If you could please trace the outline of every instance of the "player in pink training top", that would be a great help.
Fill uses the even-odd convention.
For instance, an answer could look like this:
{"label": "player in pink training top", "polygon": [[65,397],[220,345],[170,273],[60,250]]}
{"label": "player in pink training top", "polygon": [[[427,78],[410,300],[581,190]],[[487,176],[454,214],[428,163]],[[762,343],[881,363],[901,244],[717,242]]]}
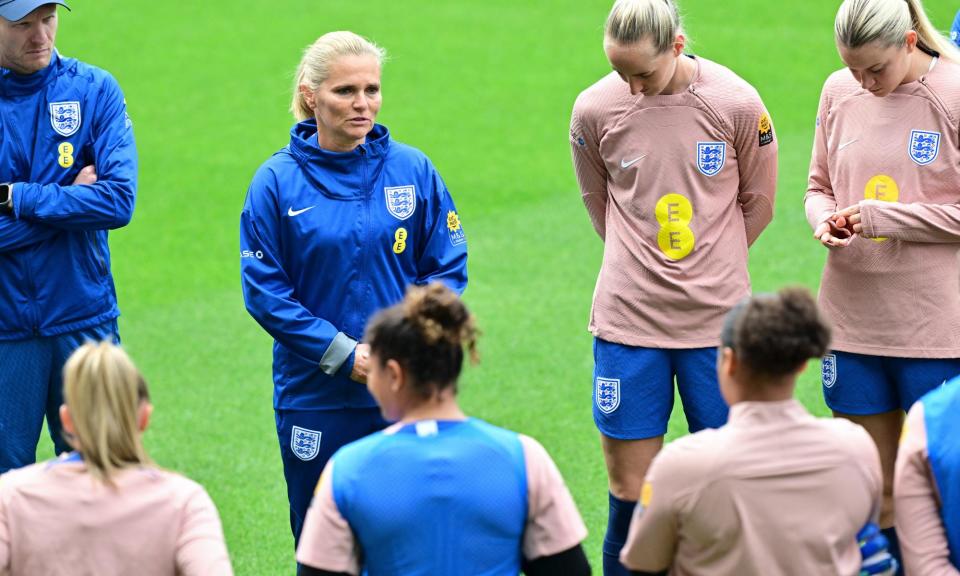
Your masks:
{"label": "player in pink training top", "polygon": [[821,282],[820,305],[836,326],[832,352],[822,362],[822,383],[826,402],[836,416],[850,419],[866,427],[879,448],[884,474],[884,509],[880,523],[896,552],[892,498],[894,467],[903,414],[924,393],[960,372],[960,291],[957,252],[960,247],[960,143],[957,136],[960,113],[960,52],[933,28],[919,0],[845,0],[836,15],[835,40],[846,68],[833,73],[823,86],[804,209],[816,238],[830,249]]}
{"label": "player in pink training top", "polygon": [[15,470],[0,477],[0,574],[15,576],[50,576],[67,574],[109,576],[232,576],[232,571],[216,507],[202,487],[188,479],[152,466],[140,439],[153,411],[145,381],[122,349],[108,342],[84,344],[71,355],[64,367],[64,404],[59,412],[69,442],[77,451],[61,458]]}
{"label": "player in pink training top", "polygon": [[728,69],[716,63],[684,53],[686,41],[673,0],[617,0],[606,21],[604,49],[614,71],[581,93],[572,109],[571,132],[573,160],[585,207],[605,247],[589,325],[594,337],[594,419],[600,430],[609,479],[610,511],[604,546],[604,574],[626,574],[617,561],[648,464],[662,445],[677,385],[691,431],[723,425],[728,409],[718,391],[715,372],[716,350],[723,315],[750,291],[746,252],[772,218],[777,168],[777,146],[771,120],[756,90]]}

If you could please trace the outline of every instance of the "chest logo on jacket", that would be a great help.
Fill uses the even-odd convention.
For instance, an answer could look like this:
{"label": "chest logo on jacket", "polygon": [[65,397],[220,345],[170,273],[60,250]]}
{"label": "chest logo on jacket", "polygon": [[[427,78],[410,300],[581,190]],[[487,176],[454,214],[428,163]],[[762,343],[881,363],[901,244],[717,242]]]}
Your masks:
{"label": "chest logo on jacket", "polygon": [[720,172],[724,165],[726,144],[725,142],[697,142],[697,168],[703,174],[709,177],[713,176]]}
{"label": "chest logo on jacket", "polygon": [[384,189],[387,208],[389,213],[400,220],[404,220],[410,217],[414,212],[416,208],[416,201],[415,186],[409,184],[408,186],[386,187]]}
{"label": "chest logo on jacket", "polygon": [[916,130],[912,130],[908,151],[911,159],[917,164],[921,166],[927,165],[933,162],[938,155],[941,136],[939,132]]}
{"label": "chest logo on jacket", "polygon": [[81,125],[81,114],[80,103],[76,101],[70,101],[68,102],[54,102],[49,105],[51,124],[56,133],[64,137],[69,137],[76,133],[79,129]]}

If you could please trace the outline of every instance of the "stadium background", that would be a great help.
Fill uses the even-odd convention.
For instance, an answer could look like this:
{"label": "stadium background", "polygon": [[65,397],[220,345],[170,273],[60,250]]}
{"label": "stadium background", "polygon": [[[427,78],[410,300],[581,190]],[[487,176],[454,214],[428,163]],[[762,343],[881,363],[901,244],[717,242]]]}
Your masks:
{"label": "stadium background", "polygon": [[[471,414],[539,438],[559,464],[591,532],[586,548],[597,571],[607,505],[604,467],[590,413],[591,339],[585,328],[602,248],[582,207],[572,171],[567,133],[571,106],[578,92],[610,70],[601,49],[602,25],[611,0],[365,1],[146,2],[73,0],[74,12],[61,11],[59,51],[111,70],[125,90],[141,156],[139,197],[132,225],[111,234],[123,340],[149,380],[157,410],[146,443],[156,462],[203,482],[219,508],[235,569],[238,575],[290,574],[292,547],[271,402],[270,339],[245,312],[239,288],[238,218],[248,183],[257,166],[287,141],[291,118],[287,111],[292,74],[303,48],[325,31],[349,28],[387,47],[391,58],[383,74],[384,105],[379,118],[397,139],[417,146],[433,159],[456,199],[470,245],[468,300],[483,330],[481,365],[468,370],[462,384],[462,403]],[[694,52],[727,65],[758,88],[772,115],[780,148],[779,188],[775,220],[752,249],[750,266],[755,291],[772,290],[789,283],[816,287],[825,252],[810,236],[801,207],[820,85],[828,74],[841,65],[832,42],[832,21],[838,1],[684,0],[681,7]],[[813,412],[825,415],[814,365],[803,376],[799,396]],[[957,6],[947,0],[927,1],[927,11],[940,29],[948,29]],[[682,417],[676,410],[669,436],[685,433]],[[38,457],[50,457],[49,441],[43,440]]]}

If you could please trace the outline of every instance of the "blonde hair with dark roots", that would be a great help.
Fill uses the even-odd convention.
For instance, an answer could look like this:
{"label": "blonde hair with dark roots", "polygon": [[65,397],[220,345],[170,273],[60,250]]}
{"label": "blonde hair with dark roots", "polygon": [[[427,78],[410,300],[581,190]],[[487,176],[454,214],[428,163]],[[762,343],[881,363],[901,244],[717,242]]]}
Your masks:
{"label": "blonde hair with dark roots", "polygon": [[473,363],[478,362],[477,341],[479,333],[473,316],[456,293],[442,283],[434,282],[424,287],[411,286],[400,303],[378,313],[367,327],[365,340],[370,344],[371,350],[382,362],[393,359],[403,366],[411,379],[414,390],[422,397],[429,398],[442,389],[455,386],[462,367],[465,349]]}
{"label": "blonde hair with dark roots", "polygon": [[74,424],[75,434],[67,440],[80,452],[91,474],[109,484],[112,476],[119,470],[131,466],[149,464],[150,460],[143,447],[138,419],[140,405],[150,401],[145,380],[124,350],[111,342],[103,341],[98,343],[88,342],[74,352],[64,366],[64,398]]}
{"label": "blonde hair with dark roots", "polygon": [[292,100],[290,110],[299,122],[314,117],[314,113],[300,91],[300,85],[306,85],[311,90],[316,90],[319,85],[329,77],[329,69],[333,62],[344,56],[357,56],[372,55],[382,65],[386,57],[386,50],[363,37],[348,31],[337,31],[324,34],[305,49],[294,78]]}
{"label": "blonde hair with dark roots", "polygon": [[949,39],[938,32],[927,16],[920,0],[845,0],[839,8],[835,22],[835,38],[838,44],[851,48],[857,48],[873,42],[879,42],[883,47],[902,46],[905,42],[905,35],[910,30],[916,31],[918,36],[918,46],[928,52],[935,52],[955,62],[960,62],[960,52]]}
{"label": "blonde hair with dark roots", "polygon": [[671,0],[616,0],[605,23],[605,38],[620,45],[631,45],[649,37],[658,54],[667,51],[673,44],[677,35],[681,32],[681,19],[676,4]]}

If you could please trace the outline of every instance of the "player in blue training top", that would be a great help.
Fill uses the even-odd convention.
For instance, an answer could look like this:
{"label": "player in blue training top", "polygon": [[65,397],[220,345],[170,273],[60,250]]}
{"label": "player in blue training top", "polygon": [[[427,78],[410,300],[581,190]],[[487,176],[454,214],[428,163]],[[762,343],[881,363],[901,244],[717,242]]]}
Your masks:
{"label": "player in blue training top", "polygon": [[411,287],[402,302],[378,314],[368,326],[365,339],[371,347],[368,386],[386,419],[399,421],[386,430],[341,448],[327,464],[306,520],[297,555],[302,576],[356,575],[383,576],[473,575],[502,576],[519,574],[581,576],[591,573],[581,545],[587,532],[559,472],[542,446],[533,439],[466,416],[457,404],[457,382],[466,349],[476,361],[476,331],[474,319],[457,295],[438,282],[425,287]]}
{"label": "player in blue training top", "polygon": [[0,0],[0,359],[0,472],[33,463],[45,414],[57,454],[70,449],[62,437],[58,410],[62,400],[61,367],[73,351],[87,339],[116,338],[119,313],[110,265],[107,231],[127,225],[133,213],[137,176],[137,160],[134,138],[123,95],[115,79],[103,70],[60,54],[53,48],[58,25],[57,3],[33,0]]}
{"label": "player in blue training top", "polygon": [[957,13],[950,32],[950,39],[960,48],[960,9]]}
{"label": "player in blue training top", "polygon": [[400,300],[407,286],[441,280],[460,293],[466,287],[467,242],[452,199],[431,161],[420,151],[392,140],[386,127],[373,123],[381,106],[380,73],[384,50],[352,32],[332,32],[321,37],[306,50],[296,76],[292,109],[299,121],[291,131],[290,143],[262,165],[253,178],[241,216],[241,268],[243,292],[248,311],[274,339],[274,407],[290,507],[291,527],[296,541],[316,483],[328,458],[341,446],[386,426],[365,386],[369,347],[357,342],[371,314]]}

